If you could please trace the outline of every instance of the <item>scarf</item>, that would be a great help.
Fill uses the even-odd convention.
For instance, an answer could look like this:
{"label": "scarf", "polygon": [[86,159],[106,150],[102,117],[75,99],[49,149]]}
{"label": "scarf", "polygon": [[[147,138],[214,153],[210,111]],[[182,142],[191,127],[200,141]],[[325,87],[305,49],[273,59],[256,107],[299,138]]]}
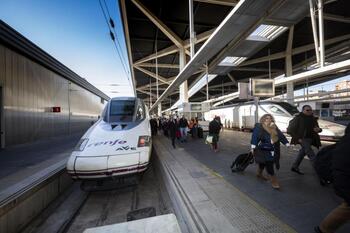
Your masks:
{"label": "scarf", "polygon": [[273,143],[274,143],[278,142],[279,138],[278,137],[277,128],[275,124],[273,123],[269,125],[263,124],[262,125],[265,131],[266,131],[270,134],[272,142]]}

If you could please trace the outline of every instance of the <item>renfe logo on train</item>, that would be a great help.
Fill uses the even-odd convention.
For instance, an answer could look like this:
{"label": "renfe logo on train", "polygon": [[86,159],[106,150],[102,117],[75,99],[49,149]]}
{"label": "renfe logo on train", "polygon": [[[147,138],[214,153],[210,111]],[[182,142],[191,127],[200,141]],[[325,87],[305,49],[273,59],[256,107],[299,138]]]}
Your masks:
{"label": "renfe logo on train", "polygon": [[87,146],[88,147],[94,146],[95,147],[103,145],[108,145],[113,146],[117,144],[119,145],[123,145],[123,144],[127,143],[127,141],[118,139],[114,140],[116,141],[107,141],[92,143]]}

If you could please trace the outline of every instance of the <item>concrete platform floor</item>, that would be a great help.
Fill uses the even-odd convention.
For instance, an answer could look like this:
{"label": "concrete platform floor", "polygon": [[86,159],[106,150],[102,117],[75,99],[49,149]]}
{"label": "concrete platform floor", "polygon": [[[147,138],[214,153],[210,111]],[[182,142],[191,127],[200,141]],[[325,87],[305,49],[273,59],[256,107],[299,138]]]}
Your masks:
{"label": "concrete platform floor", "polygon": [[[255,177],[257,166],[254,164],[250,165],[244,173],[231,173],[230,166],[233,160],[237,155],[249,151],[251,133],[226,130],[220,133],[219,147],[220,151],[217,153],[213,152],[209,146],[204,143],[204,139],[195,139],[189,138],[188,143],[177,143],[177,148],[173,151],[184,151],[191,156],[204,165],[220,175],[228,182],[265,208],[282,221],[290,226],[300,233],[308,233],[313,232],[313,227],[319,224],[322,219],[326,216],[328,212],[338,205],[340,200],[334,193],[332,187],[321,187],[315,173],[308,160],[306,158],[302,163],[300,168],[306,175],[299,175],[290,171],[291,165],[298,152],[299,146],[288,148],[281,146],[281,169],[276,173],[281,186],[279,191],[273,190],[269,182],[259,180]],[[347,224],[336,233],[346,233],[350,232],[350,224]],[[169,148],[171,148],[171,141],[167,139],[163,139],[164,136],[157,136],[162,138],[163,142],[168,143]],[[323,144],[330,144],[326,142]]]}
{"label": "concrete platform floor", "polygon": [[25,144],[17,146],[6,148],[0,151],[0,192],[11,186],[16,184],[42,170],[43,169],[48,167],[65,159],[68,159],[68,157],[82,135],[81,133],[69,136],[65,136],[47,139],[38,142]]}

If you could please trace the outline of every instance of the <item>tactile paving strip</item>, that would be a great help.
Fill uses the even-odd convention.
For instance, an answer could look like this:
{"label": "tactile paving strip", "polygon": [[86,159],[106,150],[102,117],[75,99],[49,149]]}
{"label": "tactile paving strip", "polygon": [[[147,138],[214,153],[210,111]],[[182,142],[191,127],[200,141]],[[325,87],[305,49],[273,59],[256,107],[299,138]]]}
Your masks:
{"label": "tactile paving strip", "polygon": [[[194,159],[184,150],[169,150],[175,160],[185,168],[188,172],[188,173],[199,186],[201,190],[205,193],[214,204],[217,209],[230,223],[233,226],[241,232],[268,233],[284,233],[282,232],[291,233],[296,233],[292,228],[285,224],[272,214],[233,186],[225,181],[222,177],[214,175],[212,171],[199,162]],[[186,190],[188,187],[183,190],[191,194],[191,190]],[[209,225],[207,229],[211,229]],[[199,210],[199,215],[202,215]]]}

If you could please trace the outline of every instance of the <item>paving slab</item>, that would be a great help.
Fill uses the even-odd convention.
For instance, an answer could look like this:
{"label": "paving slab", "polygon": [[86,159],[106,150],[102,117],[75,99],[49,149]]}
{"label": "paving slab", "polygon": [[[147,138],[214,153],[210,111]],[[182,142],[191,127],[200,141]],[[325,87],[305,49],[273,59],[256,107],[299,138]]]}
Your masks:
{"label": "paving slab", "polygon": [[[259,180],[255,177],[257,166],[254,164],[250,165],[243,173],[232,173],[229,167],[236,156],[242,153],[246,153],[250,147],[251,133],[228,130],[226,130],[220,133],[219,150],[218,154],[211,150],[209,146],[204,143],[204,139],[194,139],[190,138],[187,143],[177,143],[177,149],[172,151],[178,156],[178,153],[185,153],[194,159],[204,167],[210,170],[215,174],[247,197],[248,197],[260,206],[267,210],[281,221],[290,226],[299,233],[308,233],[313,232],[313,227],[319,224],[322,219],[334,208],[341,202],[340,198],[336,196],[331,186],[325,187],[321,186],[315,173],[309,161],[305,158],[300,167],[305,175],[299,175],[290,171],[290,168],[299,150],[298,146],[287,148],[281,145],[281,169],[276,173],[281,186],[279,191],[273,190],[269,182]],[[221,190],[226,188],[217,186],[215,190],[211,188],[220,182],[215,178],[207,179],[203,178],[198,178],[198,182],[209,191],[205,193],[211,198],[222,195]],[[163,144],[171,151],[171,141],[163,136],[159,136]],[[339,233],[346,233],[350,232],[350,223],[338,230]],[[225,210],[225,205],[217,200],[218,205],[222,205]],[[330,144],[329,142],[323,142],[324,146]]]}
{"label": "paving slab", "polygon": [[[249,197],[223,178],[223,176],[206,166],[191,155],[185,146],[181,146],[174,149],[169,145],[170,140],[162,136],[157,136],[154,141],[154,146],[160,161],[166,164],[170,171],[175,177],[179,188],[188,202],[187,204],[197,222],[202,224],[202,229],[198,232],[246,232],[267,233],[276,232],[280,233],[287,232],[296,232],[293,228],[289,226],[282,221],[265,208]],[[190,146],[190,142],[185,144]],[[198,145],[195,145],[195,151]]]}

